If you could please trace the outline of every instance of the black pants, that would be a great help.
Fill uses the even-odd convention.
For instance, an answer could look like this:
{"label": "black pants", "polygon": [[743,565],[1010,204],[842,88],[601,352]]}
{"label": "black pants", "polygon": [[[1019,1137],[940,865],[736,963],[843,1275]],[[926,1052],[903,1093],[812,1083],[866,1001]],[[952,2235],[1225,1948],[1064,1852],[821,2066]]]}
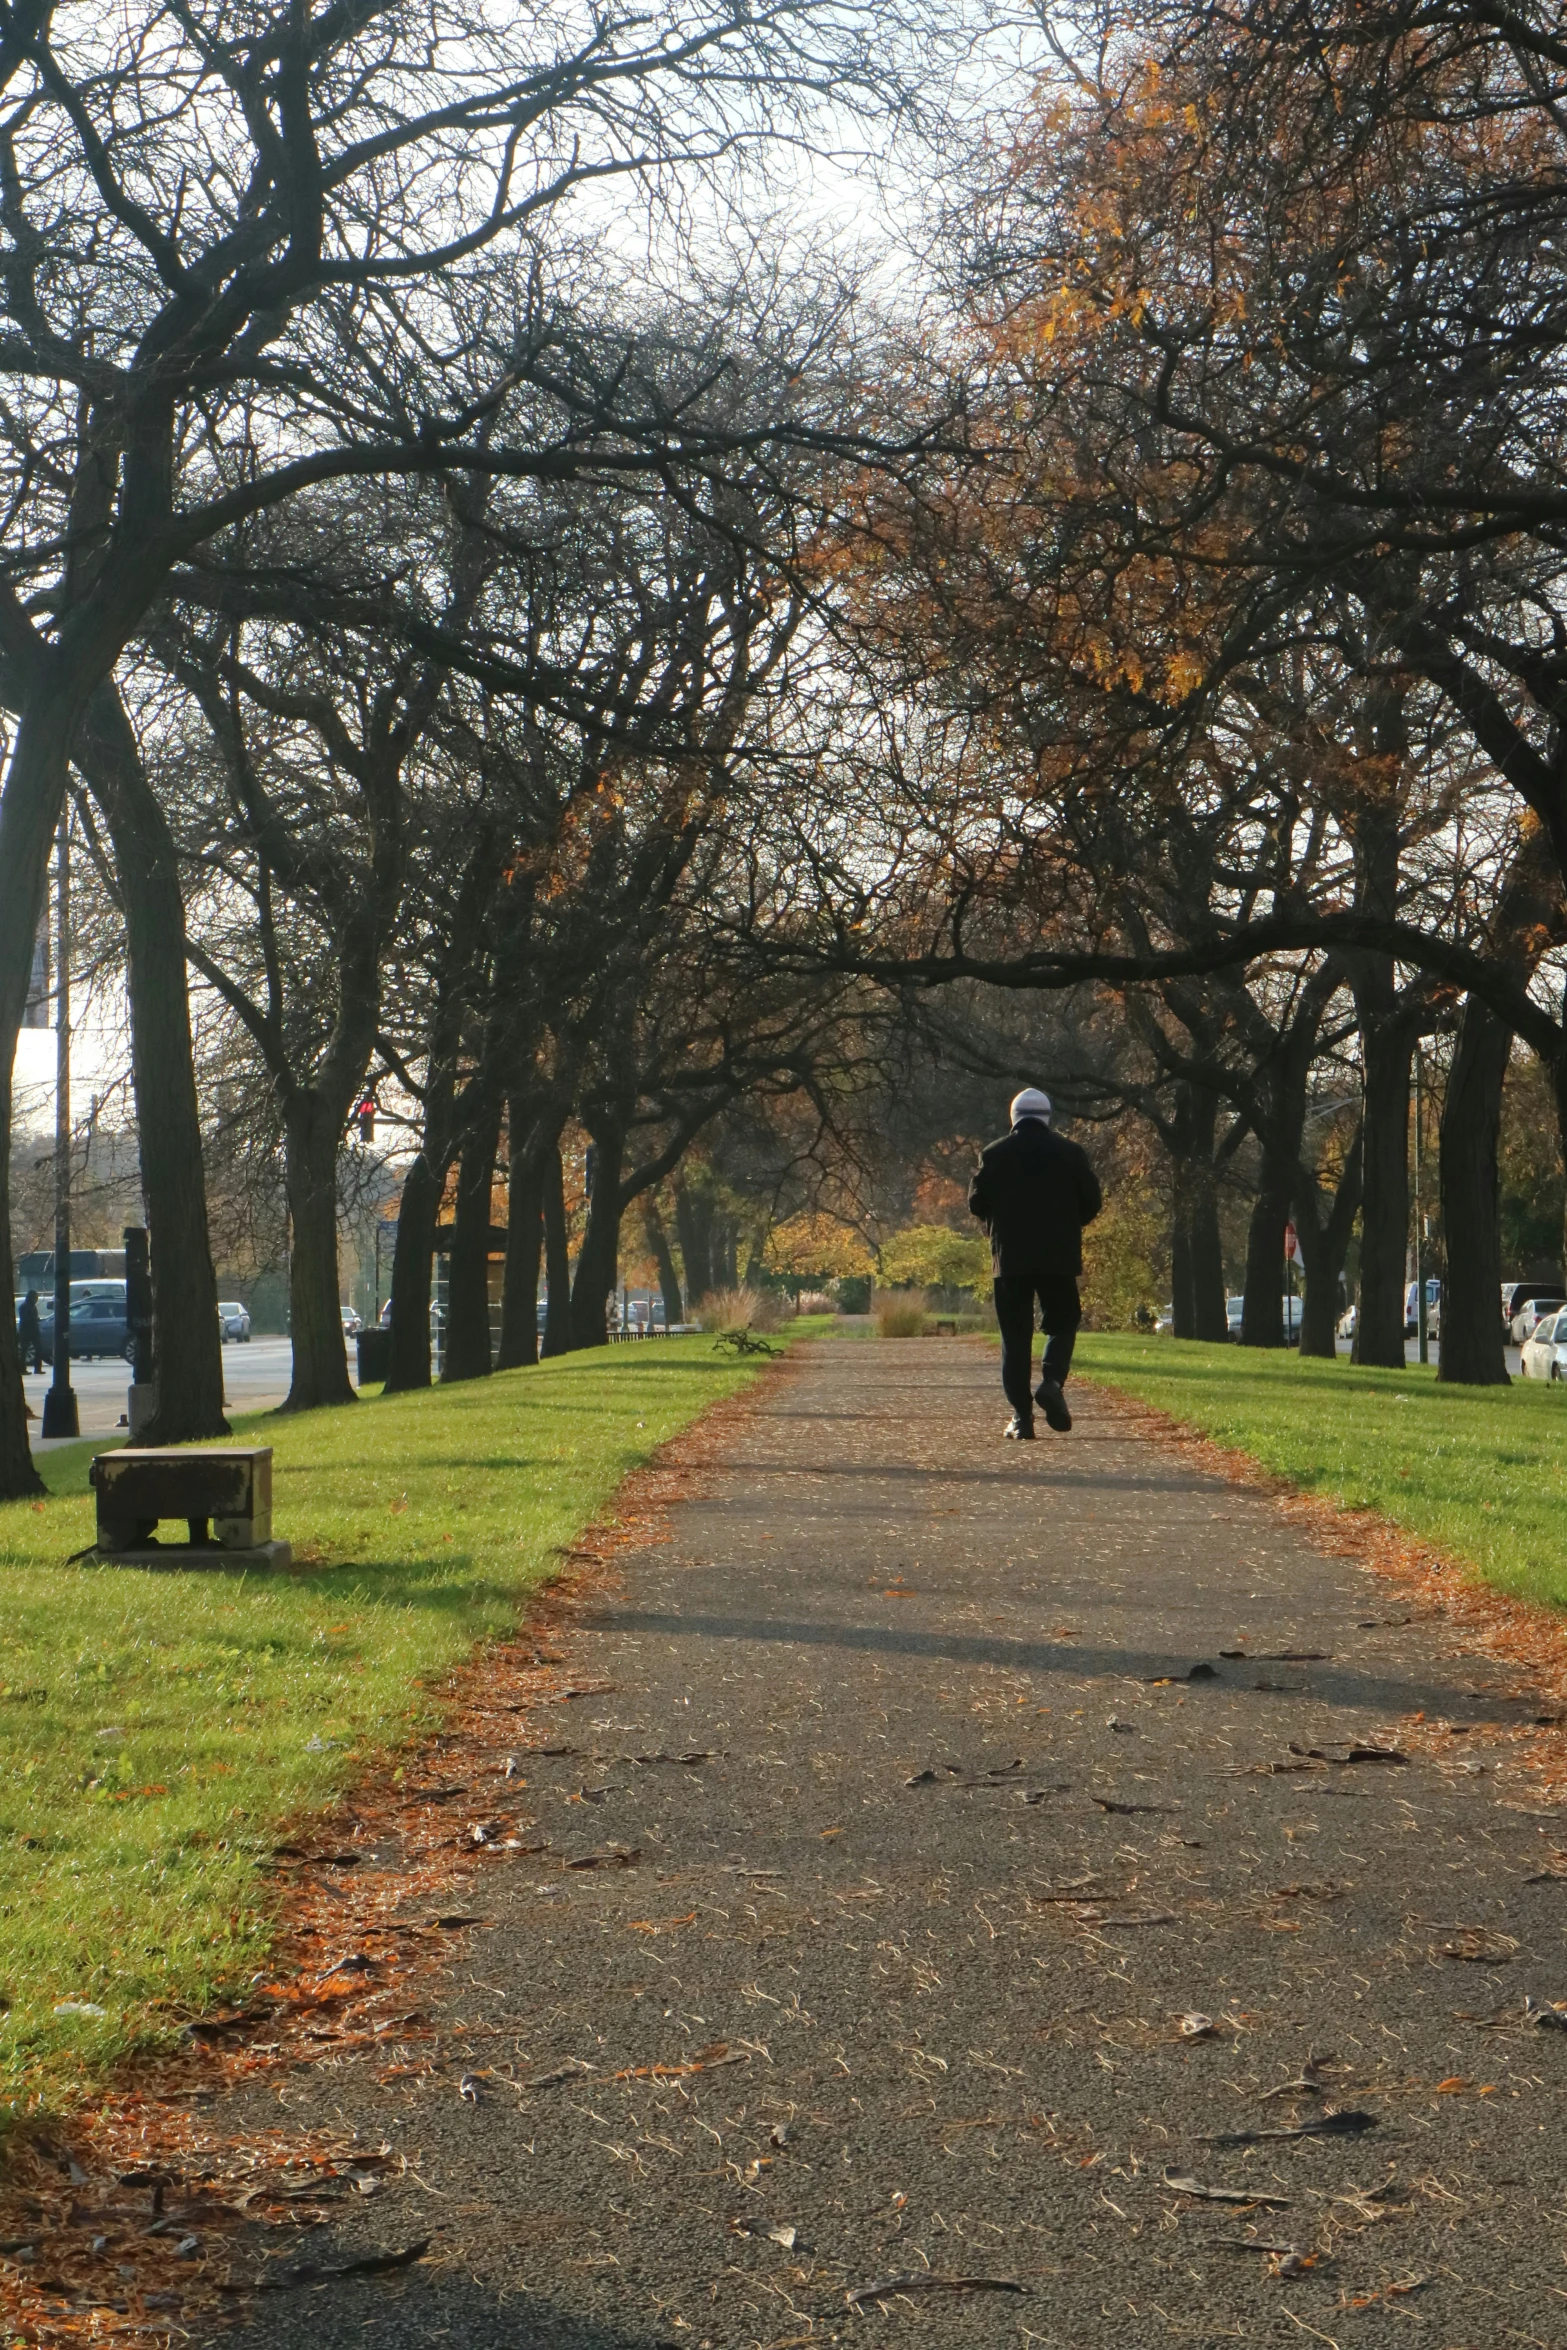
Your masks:
{"label": "black pants", "polygon": [[1069,1372],[1077,1330],[1081,1321],[1081,1306],[1076,1280],[1073,1276],[1042,1274],[997,1276],[994,1281],[994,1296],[1002,1343],[1002,1381],[1006,1399],[1024,1422],[1032,1420],[1031,1355],[1036,1297],[1046,1338],[1042,1377],[1064,1385]]}

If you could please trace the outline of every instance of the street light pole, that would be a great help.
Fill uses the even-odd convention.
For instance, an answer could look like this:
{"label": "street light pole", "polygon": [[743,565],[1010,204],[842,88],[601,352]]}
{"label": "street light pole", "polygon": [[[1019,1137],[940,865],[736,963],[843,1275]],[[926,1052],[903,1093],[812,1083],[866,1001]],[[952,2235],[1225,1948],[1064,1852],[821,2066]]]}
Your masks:
{"label": "street light pole", "polygon": [[56,1068],[55,1203],[53,1358],[51,1382],[44,1399],[42,1433],[45,1438],[74,1437],[80,1433],[78,1403],[70,1378],[70,1304],[71,1270],[70,1215],[70,1017],[69,988],[70,926],[69,899],[69,840],[70,810],[68,800],[62,809],[57,829]]}
{"label": "street light pole", "polygon": [[1421,1133],[1423,1109],[1423,1059],[1420,1045],[1417,1041],[1414,1053],[1414,1170],[1415,1246],[1417,1301],[1418,1359],[1423,1366],[1429,1363],[1429,1336],[1425,1260],[1425,1220],[1421,1195]]}

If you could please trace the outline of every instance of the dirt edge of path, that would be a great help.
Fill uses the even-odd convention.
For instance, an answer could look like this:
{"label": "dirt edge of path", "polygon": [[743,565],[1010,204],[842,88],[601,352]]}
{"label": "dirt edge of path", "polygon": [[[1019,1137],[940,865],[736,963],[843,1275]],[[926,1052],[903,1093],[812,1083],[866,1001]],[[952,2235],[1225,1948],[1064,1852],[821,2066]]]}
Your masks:
{"label": "dirt edge of path", "polygon": [[334,1807],[299,1821],[278,1847],[276,1964],[245,2001],[189,2019],[181,2047],[133,2061],[74,2112],[12,2126],[0,2170],[0,2325],[7,2348],[171,2339],[194,2324],[241,2316],[255,2289],[253,2259],[241,2277],[232,2256],[239,2229],[274,2228],[280,2240],[319,2223],[345,2193],[375,2193],[379,2172],[406,2170],[404,2160],[338,2133],[282,2126],[237,2134],[226,2126],[225,2091],[277,2084],[300,2068],[382,2043],[405,2071],[437,2070],[436,2031],[416,2005],[422,1987],[484,1926],[484,1877],[492,1867],[547,1849],[532,1841],[526,1807],[526,1753],[569,1731],[573,1703],[599,1692],[571,1659],[576,1619],[615,1590],[620,1555],[669,1540],[673,1508],[708,1490],[732,1438],[803,1366],[803,1344],[765,1364],[748,1387],[713,1404],[630,1474],[561,1558],[560,1572],[529,1599],[515,1635],[485,1644],[445,1679],[442,1724],[402,1755],[351,1785]]}

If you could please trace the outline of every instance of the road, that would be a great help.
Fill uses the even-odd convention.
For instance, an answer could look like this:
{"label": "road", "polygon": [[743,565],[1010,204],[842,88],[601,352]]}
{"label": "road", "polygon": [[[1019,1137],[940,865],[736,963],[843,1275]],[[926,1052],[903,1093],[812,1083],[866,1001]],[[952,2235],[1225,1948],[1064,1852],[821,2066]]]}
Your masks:
{"label": "road", "polygon": [[[274,1407],[283,1401],[290,1382],[291,1348],[288,1338],[257,1337],[248,1342],[226,1344],[223,1351],[226,1403],[233,1412],[248,1412]],[[130,1369],[120,1358],[72,1362],[72,1383],[78,1397],[81,1437],[108,1440],[121,1434]],[[42,1451],[63,1440],[44,1440],[40,1433],[44,1397],[51,1375],[47,1368],[41,1375],[28,1377],[24,1382],[27,1401],[33,1412],[33,1450]],[[354,1371],[354,1351],[349,1347],[350,1376]]]}

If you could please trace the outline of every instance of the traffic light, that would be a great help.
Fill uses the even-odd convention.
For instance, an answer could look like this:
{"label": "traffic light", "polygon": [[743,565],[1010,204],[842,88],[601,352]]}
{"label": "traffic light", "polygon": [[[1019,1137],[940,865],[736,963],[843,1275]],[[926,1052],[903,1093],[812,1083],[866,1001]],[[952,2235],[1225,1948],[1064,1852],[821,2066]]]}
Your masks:
{"label": "traffic light", "polygon": [[366,1145],[373,1144],[375,1136],[375,1117],[377,1105],[373,1096],[367,1095],[359,1103],[354,1114],[357,1122],[360,1140]]}

